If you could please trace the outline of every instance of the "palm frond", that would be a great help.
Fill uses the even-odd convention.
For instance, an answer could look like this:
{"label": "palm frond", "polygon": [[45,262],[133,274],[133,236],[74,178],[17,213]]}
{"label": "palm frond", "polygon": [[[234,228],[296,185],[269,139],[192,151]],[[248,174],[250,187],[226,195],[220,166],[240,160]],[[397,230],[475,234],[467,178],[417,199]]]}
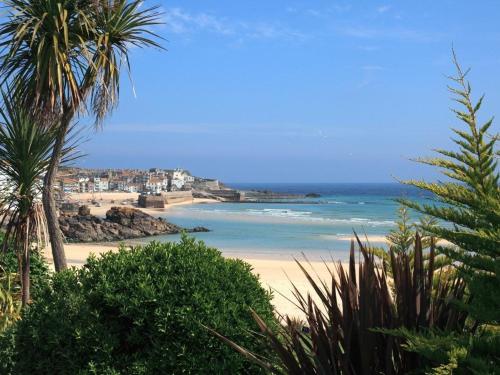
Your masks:
{"label": "palm frond", "polygon": [[[1,94],[3,101],[0,111],[0,226],[5,226],[6,230],[3,244],[4,252],[11,244],[19,255],[23,284],[23,303],[25,292],[30,290],[25,287],[29,280],[29,255],[34,244],[41,246],[47,239],[46,221],[41,202],[44,176],[49,167],[53,148],[58,134],[58,129],[56,125],[47,127],[39,126],[33,114],[18,102],[11,92]],[[73,146],[68,146],[62,152],[63,157],[72,158]]]}
{"label": "palm frond", "polygon": [[7,15],[4,22],[0,24],[0,84],[7,83],[16,89],[18,96],[23,98],[24,104],[33,109],[44,118],[52,118],[54,114],[71,116],[80,111],[90,111],[99,123],[116,105],[119,92],[120,72],[123,65],[129,71],[128,55],[131,48],[151,46],[161,48],[157,40],[161,39],[151,28],[160,23],[159,7],[141,7],[143,1],[111,0],[80,1],[72,0],[5,0]]}

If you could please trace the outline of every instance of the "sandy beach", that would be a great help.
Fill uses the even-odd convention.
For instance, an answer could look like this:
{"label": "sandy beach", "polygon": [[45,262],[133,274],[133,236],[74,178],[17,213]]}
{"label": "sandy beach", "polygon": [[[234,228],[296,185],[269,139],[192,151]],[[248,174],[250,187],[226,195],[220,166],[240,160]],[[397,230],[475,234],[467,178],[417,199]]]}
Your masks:
{"label": "sandy beach", "polygon": [[[305,294],[311,289],[305,277],[291,256],[289,259],[259,259],[239,257],[251,265],[255,274],[258,274],[264,287],[272,290],[274,294],[273,303],[278,313],[298,317],[302,316],[300,311],[290,300],[294,300],[292,292],[291,280],[300,291]],[[84,265],[87,259],[90,254],[98,255],[105,252],[118,250],[119,243],[98,243],[92,244],[86,243],[84,244],[66,244],[65,248],[68,265],[74,267],[80,267]],[[308,263],[306,267],[313,268],[320,278],[325,279],[329,279],[329,273],[322,262],[316,261]],[[44,253],[51,264],[52,258],[49,248]]]}

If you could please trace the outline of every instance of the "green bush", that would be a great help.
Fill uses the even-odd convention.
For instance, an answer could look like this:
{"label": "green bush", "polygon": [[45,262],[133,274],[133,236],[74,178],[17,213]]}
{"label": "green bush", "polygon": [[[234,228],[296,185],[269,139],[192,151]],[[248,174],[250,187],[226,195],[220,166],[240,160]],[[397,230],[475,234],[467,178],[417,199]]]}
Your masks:
{"label": "green bush", "polygon": [[79,373],[118,374],[225,374],[260,373],[259,369],[250,365],[241,356],[210,333],[203,325],[212,328],[262,355],[266,351],[253,332],[258,329],[250,313],[251,307],[270,324],[275,324],[270,294],[261,287],[257,277],[251,274],[251,266],[242,261],[223,258],[220,252],[190,238],[183,238],[180,243],[151,243],[147,246],[128,249],[122,248],[116,253],[107,253],[98,258],[91,258],[82,269],[65,271],[54,275],[51,286],[29,308],[16,326],[16,361],[13,374],[75,374]]}
{"label": "green bush", "polygon": [[[12,370],[15,347],[15,324],[11,322],[16,319],[12,315],[9,319],[2,319],[0,326],[0,374],[13,374]],[[32,252],[30,260],[31,272],[30,279],[32,292],[31,296],[35,299],[40,295],[43,290],[49,286],[50,274],[49,267],[42,254],[38,252]],[[5,273],[15,274],[19,273],[17,256],[9,247],[6,252],[0,251],[0,279],[8,277]],[[12,290],[2,290],[3,293],[9,293],[13,290],[17,291],[16,296],[11,296],[19,299],[18,303],[20,304],[20,285],[15,285]],[[3,243],[3,233],[0,233],[0,243]],[[7,313],[4,311],[0,311],[0,318],[3,313]],[[16,311],[16,318],[20,313],[20,311]],[[8,324],[4,324],[7,320],[11,320]],[[4,289],[1,285],[0,289]]]}
{"label": "green bush", "polygon": [[14,364],[15,346],[15,324],[9,326],[0,333],[0,374],[7,375],[14,374],[13,369]]}

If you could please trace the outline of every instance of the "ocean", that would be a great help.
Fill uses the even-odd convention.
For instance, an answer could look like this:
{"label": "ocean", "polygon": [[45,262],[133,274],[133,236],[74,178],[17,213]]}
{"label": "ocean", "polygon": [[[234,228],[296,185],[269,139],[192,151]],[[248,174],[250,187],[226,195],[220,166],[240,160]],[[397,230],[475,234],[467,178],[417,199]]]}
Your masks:
{"label": "ocean", "polygon": [[[283,193],[299,194],[316,193],[321,197],[286,201],[279,203],[215,203],[177,206],[170,208],[164,216],[169,221],[184,227],[203,226],[209,228],[210,232],[192,234],[197,238],[231,256],[268,258],[283,258],[300,257],[304,254],[311,259],[330,259],[347,260],[350,244],[354,230],[363,238],[367,237],[373,245],[384,246],[383,237],[395,226],[398,204],[394,199],[403,197],[422,202],[431,197],[416,188],[395,183],[331,184],[259,184],[255,184],[226,184],[233,188],[245,190],[266,190]],[[153,238],[160,241],[168,241],[177,240],[180,236],[168,235]],[[411,217],[415,220],[419,217],[415,214]]]}

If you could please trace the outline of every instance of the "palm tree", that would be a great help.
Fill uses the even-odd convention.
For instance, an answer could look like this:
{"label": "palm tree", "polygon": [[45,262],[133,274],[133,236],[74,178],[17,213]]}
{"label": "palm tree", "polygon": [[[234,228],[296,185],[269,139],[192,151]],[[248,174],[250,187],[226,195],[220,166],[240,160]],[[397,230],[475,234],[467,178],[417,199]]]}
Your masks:
{"label": "palm tree", "polygon": [[[0,224],[6,227],[3,246],[5,252],[9,246],[13,246],[18,256],[21,279],[21,295],[22,304],[26,305],[30,298],[30,255],[33,245],[41,243],[45,238],[45,218],[40,199],[43,187],[43,178],[50,164],[52,150],[58,134],[56,126],[44,128],[37,125],[32,115],[22,106],[17,104],[10,94],[3,94],[3,105],[0,109]],[[62,150],[63,162],[73,147],[66,147]]]}
{"label": "palm tree", "polygon": [[76,116],[84,114],[95,116],[95,125],[101,125],[104,118],[116,106],[119,92],[120,74],[122,64],[130,71],[128,55],[132,47],[161,46],[154,40],[158,37],[151,31],[151,27],[159,23],[160,15],[157,7],[144,8],[141,0],[4,0],[8,11],[0,26],[0,83],[14,87],[24,106],[32,110],[41,126],[51,126],[57,122],[57,135],[44,182],[43,201],[56,271],[66,268],[63,240],[58,224],[56,207],[53,193],[55,180],[65,139],[70,125]]}

